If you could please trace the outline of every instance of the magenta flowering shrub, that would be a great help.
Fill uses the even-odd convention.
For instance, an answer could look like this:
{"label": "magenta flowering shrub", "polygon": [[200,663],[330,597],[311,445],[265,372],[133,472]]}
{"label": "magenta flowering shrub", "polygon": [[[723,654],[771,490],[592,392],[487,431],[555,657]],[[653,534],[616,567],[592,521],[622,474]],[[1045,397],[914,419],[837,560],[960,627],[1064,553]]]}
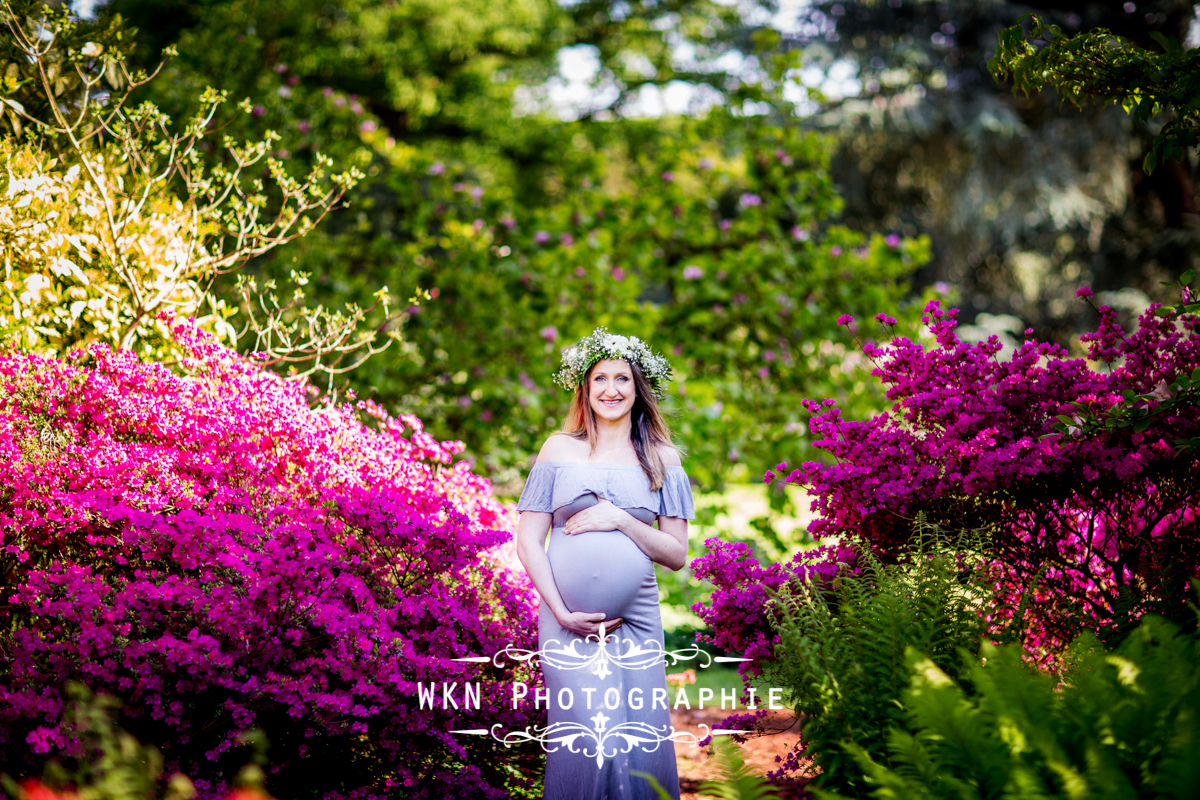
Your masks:
{"label": "magenta flowering shrub", "polygon": [[[530,788],[538,753],[494,748],[486,737],[456,737],[449,730],[535,724],[532,712],[511,710],[510,679],[533,681],[537,676],[451,660],[468,655],[489,655],[509,644],[536,649],[534,597],[526,580],[503,567],[512,514],[491,496],[489,484],[452,459],[462,445],[432,440],[415,417],[392,418],[368,400],[324,410],[309,409],[304,388],[247,365],[189,322],[171,323],[176,340],[188,353],[181,376],[99,343],[60,360],[12,352],[0,356],[0,451],[7,466],[0,478],[3,601],[0,607],[0,771],[21,775],[70,742],[58,724],[67,680],[74,679],[124,700],[124,728],[163,749],[168,769],[188,773],[204,798],[220,795],[248,755],[236,746],[240,733],[255,726],[270,740],[268,785],[278,797],[510,797]],[[482,710],[442,710],[418,709],[416,682],[457,682],[460,707],[464,681],[482,681]]]}
{"label": "magenta flowering shrub", "polygon": [[754,559],[749,544],[725,542],[715,537],[704,541],[709,552],[692,562],[691,569],[695,578],[711,582],[715,587],[708,605],[699,602],[691,608],[712,629],[712,634],[698,634],[699,641],[713,644],[720,649],[751,659],[738,665],[738,670],[746,679],[761,674],[761,662],[771,658],[774,646],[779,642],[779,635],[772,631],[766,608],[772,594],[792,580],[823,582],[836,577],[841,569],[857,573],[855,548],[844,544],[822,546],[796,554],[788,564],[772,562],[764,566]]}
{"label": "magenta flowering shrub", "polygon": [[[808,402],[815,446],[835,456],[834,464],[809,462],[790,472],[784,463],[765,474],[768,482],[778,479],[807,486],[820,516],[809,529],[816,536],[863,535],[883,554],[898,554],[906,547],[918,511],[946,530],[971,529],[985,533],[985,559],[1002,597],[992,622],[1022,636],[1035,653],[1051,653],[1085,627],[1118,640],[1142,614],[1153,611],[1183,622],[1186,601],[1200,566],[1200,476],[1193,453],[1175,445],[1200,434],[1200,408],[1194,403],[1165,403],[1200,367],[1200,320],[1195,316],[1144,312],[1134,333],[1123,332],[1112,309],[1101,305],[1099,330],[1083,337],[1091,362],[1069,358],[1062,348],[1028,338],[1007,360],[997,359],[1001,346],[995,337],[977,345],[960,342],[955,333],[957,310],[944,310],[936,300],[926,305],[924,321],[937,342],[930,350],[904,337],[862,347],[895,407],[868,420],[845,420],[833,401]],[[1139,410],[1137,424],[1084,425],[1133,406]]]}

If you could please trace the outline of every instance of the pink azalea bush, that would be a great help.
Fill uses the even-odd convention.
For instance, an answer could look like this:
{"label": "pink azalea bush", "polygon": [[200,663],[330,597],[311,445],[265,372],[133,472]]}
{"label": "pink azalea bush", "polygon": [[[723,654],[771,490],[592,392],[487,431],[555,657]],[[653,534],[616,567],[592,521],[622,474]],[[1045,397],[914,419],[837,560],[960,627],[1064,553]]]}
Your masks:
{"label": "pink azalea bush", "polygon": [[763,566],[753,556],[749,544],[725,542],[715,537],[704,541],[709,552],[692,562],[691,569],[695,578],[711,582],[715,588],[708,605],[699,602],[691,608],[708,626],[712,633],[700,633],[697,640],[752,660],[739,663],[738,670],[745,678],[761,675],[761,662],[771,658],[779,637],[771,628],[766,609],[772,595],[792,580],[823,582],[835,578],[842,569],[857,573],[855,548],[847,545],[828,545],[797,553],[788,564],[773,562]]}
{"label": "pink azalea bush", "polygon": [[[857,549],[848,545],[829,545],[798,553],[788,563],[772,562],[764,566],[754,557],[749,544],[728,542],[714,537],[705,541],[708,552],[690,564],[694,578],[711,582],[715,588],[708,602],[695,603],[691,608],[707,625],[710,632],[698,632],[697,640],[750,660],[738,663],[737,669],[747,687],[763,673],[764,664],[775,658],[775,649],[781,638],[768,615],[768,605],[774,594],[792,581],[811,581],[819,586],[836,577],[840,572],[859,573]],[[729,715],[716,727],[733,730],[762,731],[761,724],[769,710],[762,709]],[[797,748],[776,776],[797,770],[803,748]],[[749,707],[751,699],[748,692],[741,701]],[[744,737],[734,736],[737,741],[744,742]]]}
{"label": "pink azalea bush", "polygon": [[[994,627],[1022,636],[1033,655],[1052,653],[1086,627],[1115,642],[1145,613],[1152,611],[1182,622],[1200,562],[1200,474],[1193,454],[1176,445],[1200,434],[1200,407],[1194,402],[1169,403],[1173,394],[1190,385],[1200,361],[1200,322],[1195,315],[1145,311],[1134,333],[1123,332],[1111,307],[1099,306],[1099,330],[1084,336],[1089,361],[1069,358],[1062,348],[1028,338],[1004,361],[997,337],[973,345],[960,341],[955,333],[957,309],[945,310],[936,299],[926,306],[924,321],[937,342],[932,349],[898,335],[883,347],[869,342],[862,347],[895,407],[868,420],[846,420],[833,401],[808,402],[815,446],[834,456],[833,463],[808,462],[791,471],[783,463],[765,477],[806,486],[820,515],[809,529],[816,537],[861,535],[885,556],[904,552],[918,511],[944,529],[980,531],[984,560],[1001,596]],[[1084,420],[1122,419],[1136,411],[1137,425],[1086,425]]]}
{"label": "pink azalea bush", "polygon": [[[1195,457],[1200,439],[1200,319],[1155,306],[1140,317],[1136,332],[1123,332],[1112,309],[1101,305],[1099,330],[1084,337],[1089,359],[1070,359],[1062,348],[1028,338],[1003,361],[998,339],[968,345],[955,335],[957,312],[932,301],[923,318],[936,344],[928,348],[901,336],[862,346],[894,407],[867,420],[846,420],[834,400],[808,401],[815,446],[833,456],[832,462],[768,469],[764,479],[805,485],[820,515],[809,528],[823,546],[783,564],[759,565],[746,546],[709,541],[710,552],[692,566],[696,575],[716,585],[709,604],[694,609],[714,631],[710,641],[752,659],[739,667],[745,679],[757,676],[789,689],[800,716],[801,740],[770,775],[775,780],[790,778],[816,765],[824,788],[850,796],[869,792],[843,744],[882,751],[890,725],[900,720],[906,647],[913,646],[951,673],[985,629],[995,638],[1020,638],[1029,657],[1051,664],[1079,631],[1090,629],[1116,644],[1150,611],[1186,624],[1200,561],[1200,476]],[[931,523],[961,545],[933,559],[919,542]],[[767,608],[774,593],[795,579],[810,582],[809,600]],[[762,710],[725,719],[720,727],[762,731],[766,722]],[[889,329],[896,321],[882,313],[876,320]],[[838,324],[855,325],[847,314]]]}
{"label": "pink azalea bush", "polygon": [[[539,752],[496,749],[487,738],[455,736],[449,730],[536,724],[533,712],[512,710],[509,680],[536,681],[535,675],[451,660],[468,655],[490,655],[509,644],[535,649],[536,614],[530,585],[502,565],[514,520],[483,480],[452,459],[462,445],[432,440],[414,417],[393,418],[368,400],[324,410],[309,409],[305,387],[253,368],[190,323],[167,319],[188,355],[180,375],[99,343],[60,360],[14,352],[0,354],[0,450],[8,466],[0,477],[3,595],[0,607],[0,770],[20,776],[71,742],[59,723],[68,679],[122,698],[125,728],[162,749],[168,770],[189,774],[203,799],[220,796],[248,755],[237,743],[243,731],[259,727],[270,741],[268,783],[280,797],[508,797],[531,787],[530,772],[515,760],[536,761]],[[464,683],[482,681],[482,710],[452,709],[418,709],[416,684],[435,682]]]}

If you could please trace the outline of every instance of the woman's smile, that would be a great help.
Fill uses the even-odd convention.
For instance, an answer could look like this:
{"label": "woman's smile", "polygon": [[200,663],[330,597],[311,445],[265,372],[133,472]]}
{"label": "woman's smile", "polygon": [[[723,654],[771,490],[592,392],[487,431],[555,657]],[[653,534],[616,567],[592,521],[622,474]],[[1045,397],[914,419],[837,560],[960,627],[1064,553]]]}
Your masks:
{"label": "woman's smile", "polygon": [[631,369],[627,361],[616,359],[608,359],[598,362],[592,370],[589,389],[590,402],[594,411],[603,418],[614,421],[632,410],[636,393]]}

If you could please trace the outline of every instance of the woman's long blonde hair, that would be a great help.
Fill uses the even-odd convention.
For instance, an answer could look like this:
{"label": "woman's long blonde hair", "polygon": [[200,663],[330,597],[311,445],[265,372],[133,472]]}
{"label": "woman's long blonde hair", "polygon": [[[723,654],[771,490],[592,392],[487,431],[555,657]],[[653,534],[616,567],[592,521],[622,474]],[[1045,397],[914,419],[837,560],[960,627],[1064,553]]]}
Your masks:
{"label": "woman's long blonde hair", "polygon": [[[631,439],[640,464],[649,481],[651,490],[655,491],[661,488],[665,480],[666,470],[657,446],[665,444],[674,447],[668,426],[653,390],[637,363],[629,361],[635,387],[636,395],[631,413]],[[598,436],[595,413],[590,404],[590,378],[595,365],[584,375],[583,381],[576,389],[561,432],[580,440],[587,440],[594,454]]]}

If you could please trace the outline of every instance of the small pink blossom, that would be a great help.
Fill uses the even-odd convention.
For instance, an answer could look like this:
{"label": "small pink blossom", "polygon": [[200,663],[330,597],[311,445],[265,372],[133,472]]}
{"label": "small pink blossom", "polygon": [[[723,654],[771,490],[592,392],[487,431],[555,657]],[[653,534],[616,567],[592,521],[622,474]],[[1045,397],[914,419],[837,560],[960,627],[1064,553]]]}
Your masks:
{"label": "small pink blossom", "polygon": [[739,199],[739,208],[746,209],[761,206],[762,204],[762,199],[759,195],[751,193],[743,193]]}

